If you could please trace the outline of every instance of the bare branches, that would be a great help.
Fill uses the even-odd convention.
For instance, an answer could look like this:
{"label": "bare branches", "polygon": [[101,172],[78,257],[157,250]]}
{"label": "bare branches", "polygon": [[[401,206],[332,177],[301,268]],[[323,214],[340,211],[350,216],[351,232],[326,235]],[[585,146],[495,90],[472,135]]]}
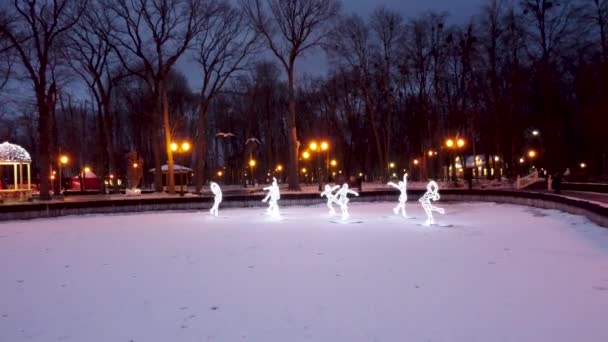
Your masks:
{"label": "bare branches", "polygon": [[246,20],[244,12],[231,6],[226,2],[218,5],[214,15],[209,17],[203,25],[203,29],[197,41],[198,52],[196,58],[202,70],[203,82],[201,93],[203,98],[213,97],[235,73],[248,67],[250,62],[248,59],[254,52],[259,51],[260,43],[259,35],[253,30],[244,25]]}
{"label": "bare branches", "polygon": [[337,16],[339,9],[339,3],[334,0],[266,0],[264,4],[261,0],[242,0],[242,4],[250,20],[252,26],[264,37],[267,44],[270,49],[286,68],[290,68],[297,57],[307,50],[321,43],[330,31],[331,20]]}

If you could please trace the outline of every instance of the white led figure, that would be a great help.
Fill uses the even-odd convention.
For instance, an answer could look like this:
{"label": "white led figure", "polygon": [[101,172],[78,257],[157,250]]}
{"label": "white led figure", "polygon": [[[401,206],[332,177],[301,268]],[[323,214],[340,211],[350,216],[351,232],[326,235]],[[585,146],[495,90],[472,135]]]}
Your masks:
{"label": "white led figure", "polygon": [[269,191],[265,198],[261,202],[267,202],[268,200],[269,206],[266,212],[273,218],[279,218],[280,214],[279,213],[279,208],[277,202],[280,198],[280,191],[277,182],[276,178],[273,177],[273,181],[271,186],[263,188],[264,191]]}
{"label": "white led figure", "polygon": [[340,203],[336,200],[336,195],[332,193],[339,188],[341,187],[338,185],[332,187],[329,185],[325,185],[325,190],[320,193],[321,197],[325,196],[327,199],[327,206],[329,209],[330,214],[335,214],[335,210],[333,207],[332,203],[335,203],[339,205]]}
{"label": "white led figure", "polygon": [[436,207],[432,205],[431,201],[436,201],[440,199],[438,184],[434,181],[430,181],[427,185],[427,191],[419,200],[427,216],[427,219],[425,225],[429,226],[435,224],[434,218],[432,212],[435,211],[441,213],[439,214],[444,214],[444,209],[442,208]]}
{"label": "white led figure", "polygon": [[342,220],[346,220],[349,216],[348,209],[348,205],[349,199],[347,195],[350,193],[356,196],[360,196],[359,195],[356,191],[350,190],[347,183],[344,183],[343,185],[338,191],[335,196],[336,200],[336,202],[340,205],[342,214]]}
{"label": "white led figure", "polygon": [[408,174],[406,172],[403,177],[403,181],[399,181],[398,184],[396,184],[392,182],[387,183],[388,186],[392,186],[400,191],[399,202],[399,203],[393,210],[396,215],[401,211],[401,215],[404,217],[407,217],[406,214],[405,206],[407,201],[407,178]]}
{"label": "white led figure", "polygon": [[218,211],[219,205],[222,201],[222,192],[220,187],[217,183],[213,182],[210,182],[210,186],[211,190],[214,195],[214,204],[210,210],[211,214],[217,217],[218,215]]}

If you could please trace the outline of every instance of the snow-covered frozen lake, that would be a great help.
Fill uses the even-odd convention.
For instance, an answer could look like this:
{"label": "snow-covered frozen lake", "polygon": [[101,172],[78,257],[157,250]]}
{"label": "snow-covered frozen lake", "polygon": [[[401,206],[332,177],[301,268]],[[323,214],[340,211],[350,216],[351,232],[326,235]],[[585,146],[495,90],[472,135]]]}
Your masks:
{"label": "snow-covered frozen lake", "polygon": [[321,341],[425,341],[603,342],[608,341],[608,231],[578,216],[518,206],[483,203],[439,204],[447,210],[437,221],[452,227],[425,227],[423,213],[418,203],[408,203],[408,213],[416,219],[403,219],[392,214],[393,203],[356,203],[351,206],[351,224],[332,223],[324,206],[281,208],[284,220],[272,221],[263,215],[264,208],[220,210],[220,218],[210,217],[207,212],[181,212],[104,216],[87,216],[0,223],[0,342],[40,341],[115,342],[188,341],[249,341],[272,342]]}

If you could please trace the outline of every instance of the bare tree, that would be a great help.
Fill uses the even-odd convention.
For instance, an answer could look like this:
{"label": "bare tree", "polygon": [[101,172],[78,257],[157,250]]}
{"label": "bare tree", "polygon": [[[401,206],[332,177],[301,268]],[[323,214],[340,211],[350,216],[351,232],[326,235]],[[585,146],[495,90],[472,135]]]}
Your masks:
{"label": "bare tree", "polygon": [[213,16],[209,16],[202,26],[202,31],[197,41],[197,60],[202,72],[202,86],[200,90],[200,98],[199,102],[196,149],[196,191],[200,192],[204,183],[205,153],[206,144],[205,135],[207,124],[207,115],[210,103],[233,76],[237,73],[249,67],[250,57],[260,46],[257,32],[244,25],[246,20],[245,13],[240,9],[232,6],[225,1],[218,4]]}
{"label": "bare tree", "polygon": [[608,63],[608,0],[587,0],[586,14],[583,19],[590,22],[594,26],[593,30],[597,32],[603,63]]}
{"label": "bare tree", "polygon": [[329,25],[332,19],[339,13],[339,2],[335,0],[264,0],[241,0],[255,30],[263,36],[270,50],[279,60],[286,71],[288,80],[289,114],[287,121],[289,153],[289,188],[293,190],[299,189],[298,170],[298,141],[296,123],[296,105],[294,81],[295,73],[295,62],[303,53],[320,44],[326,37],[330,30]]}
{"label": "bare tree", "polygon": [[402,43],[406,34],[405,26],[401,15],[384,7],[379,7],[372,14],[370,21],[370,26],[375,37],[379,49],[377,59],[380,66],[379,81],[380,104],[383,104],[380,117],[379,125],[382,137],[382,148],[384,155],[380,157],[382,168],[383,181],[387,181],[390,174],[389,164],[390,152],[390,141],[392,137],[393,129],[393,119],[396,109],[396,96],[395,76],[398,72],[398,63],[404,56],[404,44]]}
{"label": "bare tree", "polygon": [[[162,122],[168,166],[167,187],[169,193],[174,193],[173,151],[171,150],[172,136],[166,82],[167,76],[178,60],[190,47],[196,37],[201,31],[206,17],[212,15],[213,2],[208,3],[195,0],[104,0],[104,6],[108,11],[107,16],[115,19],[116,29],[109,36],[115,40],[115,50],[124,67],[134,74],[139,76],[146,81],[149,90],[157,104],[153,118],[158,135],[153,137],[155,166],[157,171],[155,175],[155,191],[162,191],[162,173],[158,171],[162,165],[160,118],[162,117]],[[135,68],[131,62],[133,58],[137,61],[136,65],[142,68]]]}
{"label": "bare tree", "polygon": [[[109,21],[101,15],[102,11],[98,2],[92,2],[88,8],[86,13],[70,35],[66,57],[74,72],[80,76],[92,92],[97,107],[99,128],[102,134],[100,144],[100,148],[106,152],[108,157],[109,174],[117,174],[116,156],[114,144],[112,105],[111,97],[118,82],[128,75],[117,59],[113,54],[112,40],[109,36],[113,29]],[[100,169],[99,174],[103,177],[106,170]],[[119,191],[116,182],[113,191]]]}
{"label": "bare tree", "polygon": [[331,59],[339,65],[353,70],[356,83],[360,89],[365,103],[365,112],[373,134],[376,149],[379,163],[383,170],[387,162],[385,158],[384,140],[381,133],[380,123],[378,111],[378,99],[373,90],[374,80],[374,72],[373,68],[374,60],[374,49],[370,29],[363,19],[358,16],[354,15],[353,16],[341,18],[336,28],[330,36],[330,42],[327,46],[326,50]]}
{"label": "bare tree", "polygon": [[58,84],[54,83],[50,74],[53,68],[52,63],[55,55],[62,42],[63,36],[76,25],[87,5],[87,1],[56,0],[52,1],[48,0],[37,1],[33,0],[14,0],[11,4],[5,3],[1,9],[5,13],[0,22],[0,33],[7,38],[19,56],[19,60],[33,86],[38,110],[38,122],[40,166],[40,199],[50,199],[49,167],[52,163],[49,157],[50,129],[50,116]]}

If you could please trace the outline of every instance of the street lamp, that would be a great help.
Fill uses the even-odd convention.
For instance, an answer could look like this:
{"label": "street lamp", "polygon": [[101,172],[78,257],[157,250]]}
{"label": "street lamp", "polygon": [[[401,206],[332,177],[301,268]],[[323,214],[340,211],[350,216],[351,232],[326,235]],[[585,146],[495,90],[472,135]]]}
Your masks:
{"label": "street lamp", "polygon": [[[325,164],[325,170],[327,181],[329,181],[329,143],[326,141],[322,141],[320,147],[321,151],[326,153]],[[321,188],[318,189],[321,190]]]}
{"label": "street lamp", "polygon": [[531,150],[528,152],[528,156],[531,158],[535,158],[536,156],[536,152],[535,150]]}
{"label": "street lamp", "polygon": [[[466,143],[464,139],[460,138],[455,139],[451,138],[448,138],[445,143],[447,148],[451,150],[457,150],[455,149],[461,150],[463,149]],[[452,177],[454,181],[455,183],[457,179],[456,176],[456,168],[454,164],[454,168],[452,170]],[[462,159],[463,163],[463,167],[466,167],[465,159],[463,157]],[[452,159],[453,155],[450,159]]]}
{"label": "street lamp", "polygon": [[254,183],[255,178],[254,175],[254,171],[256,164],[256,160],[254,159],[250,159],[248,163],[248,164],[250,168],[251,176],[252,186]]}
{"label": "street lamp", "polygon": [[580,167],[581,169],[585,169],[587,167],[586,163],[582,162],[584,163],[580,163]]}
{"label": "street lamp", "polygon": [[86,175],[91,172],[91,168],[87,166],[85,166],[82,171],[82,179],[81,190],[86,191]]}
{"label": "street lamp", "polygon": [[[185,141],[180,144],[173,142],[170,145],[170,147],[171,151],[175,152],[178,154],[184,154],[190,151],[191,147],[190,143],[186,141]],[[184,196],[183,184],[184,182],[183,176],[185,172],[186,171],[182,169],[180,172],[180,196]],[[134,166],[136,165],[135,163]]]}
{"label": "street lamp", "polygon": [[63,191],[62,174],[62,167],[65,167],[66,163],[67,165],[69,161],[69,159],[67,155],[61,155],[59,159],[59,181],[60,193],[64,192]]}
{"label": "street lamp", "polygon": [[414,165],[419,165],[419,160],[418,159],[414,159],[413,162]]}

